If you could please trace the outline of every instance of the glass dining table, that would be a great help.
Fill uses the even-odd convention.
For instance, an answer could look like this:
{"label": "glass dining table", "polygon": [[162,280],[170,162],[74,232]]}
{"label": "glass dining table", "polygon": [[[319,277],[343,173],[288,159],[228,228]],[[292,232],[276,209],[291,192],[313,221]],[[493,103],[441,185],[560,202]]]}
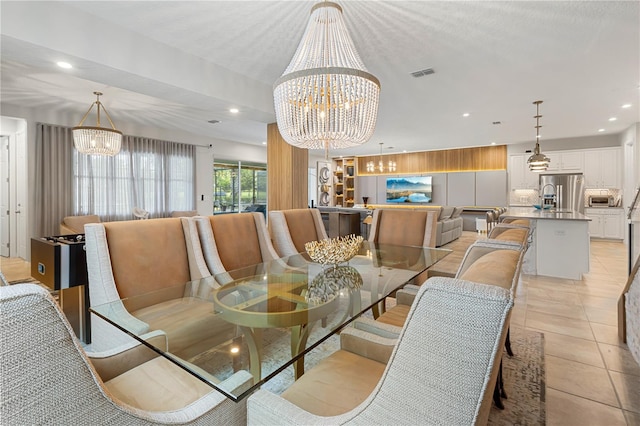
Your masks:
{"label": "glass dining table", "polygon": [[[174,306],[176,302],[188,307],[180,320],[184,324],[167,334],[168,345],[158,344],[157,339],[146,341],[138,335],[127,318],[130,314],[136,317],[135,307],[143,306],[149,300],[163,300],[163,295],[149,293],[93,307],[92,312],[157,352],[234,401],[239,401],[292,365],[296,379],[304,373],[304,356],[364,313],[383,305],[386,298],[452,251],[444,249],[378,244],[364,241],[356,257],[339,265],[322,265],[312,262],[305,253],[278,259],[194,281],[157,292],[180,298],[165,306]],[[202,315],[225,325],[232,332],[215,342],[209,338],[215,327],[189,326],[192,314],[194,323],[202,320]],[[225,380],[242,370],[251,373],[251,378],[244,386],[232,387],[225,385]],[[202,345],[195,351],[178,352],[176,346],[188,339],[213,343]],[[161,308],[154,315],[162,318],[163,313]]]}

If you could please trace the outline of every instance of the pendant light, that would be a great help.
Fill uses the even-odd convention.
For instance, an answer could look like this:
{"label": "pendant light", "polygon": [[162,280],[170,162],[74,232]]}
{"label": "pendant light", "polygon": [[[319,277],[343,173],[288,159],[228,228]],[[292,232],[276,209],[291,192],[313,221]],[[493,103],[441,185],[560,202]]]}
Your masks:
{"label": "pendant light", "polygon": [[356,146],[368,142],[376,126],[380,87],[378,79],[367,71],[347,31],[342,14],[342,8],[334,2],[324,1],[313,6],[308,24],[302,39],[289,65],[281,76],[274,84],[274,103],[278,128],[284,140],[293,146],[310,149],[325,149],[327,153],[330,148],[344,148]]}
{"label": "pendant light", "polygon": [[545,155],[540,152],[540,148],[539,144],[540,134],[539,130],[541,127],[538,120],[542,117],[539,113],[539,106],[543,101],[539,100],[532,103],[536,105],[536,116],[533,117],[536,118],[536,143],[535,145],[534,154],[529,157],[527,161],[530,171],[535,172],[542,172],[547,170],[549,166],[551,160]]}
{"label": "pendant light", "polygon": [[[75,147],[80,153],[113,156],[117,154],[121,149],[122,133],[116,129],[106,109],[102,104],[99,99],[102,94],[101,92],[93,92],[97,99],[91,106],[78,125],[72,129],[73,138]],[[83,124],[95,105],[97,108],[97,119],[96,126],[84,126]],[[102,109],[112,128],[101,127],[100,117]]]}
{"label": "pendant light", "polygon": [[[366,165],[366,171],[371,173],[375,172],[384,173],[385,171],[385,165],[383,160],[382,149],[383,144],[384,143],[380,142],[380,156],[377,162],[377,166],[375,161],[368,161]],[[389,160],[386,166],[386,171],[391,173],[396,171],[396,161]]]}

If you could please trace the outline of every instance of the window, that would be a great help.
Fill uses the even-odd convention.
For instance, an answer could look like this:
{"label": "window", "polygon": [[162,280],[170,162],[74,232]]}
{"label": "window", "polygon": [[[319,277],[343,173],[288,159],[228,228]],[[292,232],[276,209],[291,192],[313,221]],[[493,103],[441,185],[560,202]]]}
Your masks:
{"label": "window", "polygon": [[83,155],[74,150],[73,162],[74,178],[74,215],[97,214],[105,221],[131,219],[133,207],[139,207],[150,212],[150,217],[167,217],[173,210],[193,210],[195,205],[194,185],[195,165],[195,146],[144,138],[124,136],[122,151],[113,157]]}
{"label": "window", "polygon": [[267,172],[265,164],[256,164],[221,160],[214,163],[214,214],[247,211],[260,211],[266,213],[267,195]]}

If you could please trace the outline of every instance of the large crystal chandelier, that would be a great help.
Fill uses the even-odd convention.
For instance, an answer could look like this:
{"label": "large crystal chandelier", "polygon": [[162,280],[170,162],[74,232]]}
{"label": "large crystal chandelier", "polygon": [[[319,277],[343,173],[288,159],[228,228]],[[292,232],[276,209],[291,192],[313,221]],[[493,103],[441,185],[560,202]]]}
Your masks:
{"label": "large crystal chandelier", "polygon": [[375,128],[379,100],[380,84],[377,78],[367,71],[348,33],[342,15],[342,8],[336,3],[325,1],[313,6],[307,28],[294,56],[283,74],[274,84],[274,97],[276,117],[279,130],[285,141],[294,146],[310,149],[344,148],[360,145],[369,140]]}
{"label": "large crystal chandelier", "polygon": [[534,152],[534,154],[529,157],[527,161],[530,171],[535,172],[541,172],[546,171],[550,164],[550,160],[547,156],[540,152],[540,148],[539,144],[540,134],[539,130],[542,126],[539,125],[539,119],[542,117],[539,113],[539,106],[543,101],[539,100],[532,103],[536,105],[536,116],[533,117],[536,118],[536,142]]}
{"label": "large crystal chandelier", "polygon": [[[80,153],[112,156],[117,154],[121,150],[122,133],[116,129],[107,111],[98,99],[103,94],[100,92],[92,92],[97,96],[97,100],[93,103],[78,125],[72,129],[74,144],[76,148]],[[96,126],[82,126],[94,106],[97,106],[97,121]],[[101,127],[100,118],[101,110],[103,110],[112,128]]]}

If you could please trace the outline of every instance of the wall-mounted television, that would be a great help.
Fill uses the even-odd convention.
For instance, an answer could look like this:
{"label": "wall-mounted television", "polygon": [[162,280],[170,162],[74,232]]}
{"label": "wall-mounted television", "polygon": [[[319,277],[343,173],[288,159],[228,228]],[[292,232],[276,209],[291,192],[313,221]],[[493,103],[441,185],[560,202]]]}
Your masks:
{"label": "wall-mounted television", "polygon": [[432,176],[402,176],[404,177],[386,178],[386,203],[432,203]]}

